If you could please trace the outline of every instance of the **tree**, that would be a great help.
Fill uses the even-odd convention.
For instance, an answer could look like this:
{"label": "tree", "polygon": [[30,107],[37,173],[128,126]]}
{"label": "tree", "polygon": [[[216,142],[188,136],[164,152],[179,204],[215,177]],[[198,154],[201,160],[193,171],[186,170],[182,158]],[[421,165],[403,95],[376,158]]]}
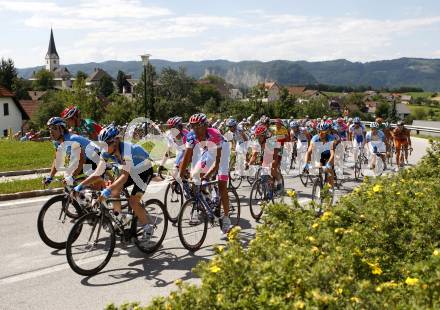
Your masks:
{"label": "tree", "polygon": [[375,113],[377,117],[387,118],[390,112],[390,105],[386,102],[381,102],[377,104],[376,111]]}
{"label": "tree", "polygon": [[[139,82],[135,87],[136,101],[136,108],[138,115],[146,116],[147,113],[153,119],[155,115],[154,111],[155,97],[156,90],[154,85],[157,80],[157,75],[154,67],[150,62],[146,69],[146,76],[142,72],[141,78]],[[145,110],[145,100],[144,102],[145,94],[145,85],[146,85],[147,103],[147,107],[148,111]]]}
{"label": "tree", "polygon": [[17,72],[12,59],[7,59],[2,58],[0,64],[0,84],[10,90],[14,89],[13,88],[14,80],[17,79]]}
{"label": "tree", "polygon": [[126,82],[126,75],[123,71],[119,70],[117,76],[116,81],[117,89],[118,93],[122,93],[123,91],[123,87]]}
{"label": "tree", "polygon": [[54,73],[50,72],[45,69],[42,69],[36,72],[35,76],[36,80],[33,81],[32,86],[34,90],[45,91],[51,89],[53,89],[54,85]]}
{"label": "tree", "polygon": [[85,81],[88,77],[88,75],[84,72],[80,70],[78,72],[77,70],[76,79],[77,80],[83,80]]}
{"label": "tree", "polygon": [[44,128],[49,118],[60,115],[64,108],[65,97],[66,93],[62,92],[49,91],[42,99],[42,103],[38,105],[37,111],[33,115],[31,119],[35,126],[39,128]]}
{"label": "tree", "polygon": [[106,97],[110,96],[114,91],[114,87],[113,82],[111,78],[107,76],[103,76],[99,82],[98,84],[98,88],[97,90],[99,95]]}
{"label": "tree", "polygon": [[13,82],[12,89],[12,90],[15,94],[15,95],[18,100],[27,99],[31,99],[28,93],[28,92],[32,87],[32,83],[28,80],[21,78],[16,77]]}

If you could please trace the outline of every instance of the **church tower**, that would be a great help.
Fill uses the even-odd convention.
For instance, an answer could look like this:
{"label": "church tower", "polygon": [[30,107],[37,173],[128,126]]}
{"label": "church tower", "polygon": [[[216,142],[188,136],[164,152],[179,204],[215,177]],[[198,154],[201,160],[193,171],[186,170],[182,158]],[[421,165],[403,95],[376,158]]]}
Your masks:
{"label": "church tower", "polygon": [[45,58],[46,62],[46,70],[47,70],[51,72],[55,71],[59,66],[60,65],[59,60],[59,56],[56,50],[56,48],[52,29],[51,28],[49,47]]}

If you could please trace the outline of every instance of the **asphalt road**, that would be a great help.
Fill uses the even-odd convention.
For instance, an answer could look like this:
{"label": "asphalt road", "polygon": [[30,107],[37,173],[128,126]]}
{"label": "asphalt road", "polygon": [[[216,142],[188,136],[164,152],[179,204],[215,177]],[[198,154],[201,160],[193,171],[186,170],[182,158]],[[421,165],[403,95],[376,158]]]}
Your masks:
{"label": "asphalt road", "polygon": [[[191,270],[198,262],[210,259],[213,255],[213,245],[225,243],[220,238],[220,231],[217,227],[209,229],[203,248],[193,254],[184,249],[180,243],[176,227],[170,225],[162,248],[152,255],[145,255],[132,246],[120,246],[118,241],[115,253],[107,266],[98,275],[91,277],[79,276],[72,271],[67,263],[64,250],[55,250],[48,247],[40,240],[36,226],[38,212],[43,204],[49,197],[2,202],[0,208],[0,309],[101,309],[110,302],[121,303],[125,301],[141,301],[144,305],[156,296],[165,295],[176,288],[174,281],[178,279],[195,283],[200,281]],[[244,242],[253,238],[257,224],[250,215],[247,201],[251,187],[244,181],[238,192],[241,200],[242,213],[240,225],[242,229],[241,234]],[[296,189],[301,203],[306,204],[311,198],[311,187],[304,188],[297,177],[285,176],[286,189]],[[413,138],[414,151],[410,159],[410,165],[416,164],[426,151],[428,140]],[[347,169],[347,180],[337,193],[338,197],[350,191],[359,183],[352,181],[352,169]],[[157,183],[149,189],[148,196],[162,199],[164,194],[164,184]]]}

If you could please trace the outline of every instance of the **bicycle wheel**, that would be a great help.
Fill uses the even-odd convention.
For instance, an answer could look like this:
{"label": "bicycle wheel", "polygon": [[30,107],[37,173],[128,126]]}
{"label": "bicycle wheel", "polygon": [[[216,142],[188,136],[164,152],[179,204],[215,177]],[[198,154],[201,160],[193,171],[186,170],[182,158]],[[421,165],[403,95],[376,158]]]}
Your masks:
{"label": "bicycle wheel", "polygon": [[68,262],[73,271],[81,275],[88,276],[94,275],[104,268],[111,259],[115,246],[115,232],[112,224],[109,218],[104,215],[99,215],[95,212],[84,215],[76,222],[69,234],[66,246],[66,254]]}
{"label": "bicycle wheel", "polygon": [[239,224],[241,212],[240,201],[239,197],[237,193],[234,189],[228,189],[229,205],[229,217],[233,226],[238,226]]}
{"label": "bicycle wheel", "polygon": [[273,197],[271,197],[268,189],[268,185],[261,182],[261,179],[257,179],[254,183],[251,190],[250,197],[250,211],[251,215],[254,219],[258,221],[261,217],[264,211],[264,206],[268,203],[273,202]]}
{"label": "bicycle wheel", "polygon": [[309,174],[308,170],[307,172],[305,172],[304,171],[299,174],[300,180],[303,185],[303,186],[307,187],[307,186],[309,179]]}
{"label": "bicycle wheel", "polygon": [[66,247],[66,241],[68,237],[70,229],[71,229],[79,215],[82,214],[82,209],[76,201],[70,199],[63,194],[51,198],[43,205],[39,213],[37,221],[37,227],[39,235],[43,242],[50,247],[57,249],[62,249]]}
{"label": "bicycle wheel", "polygon": [[199,249],[202,245],[206,237],[208,226],[208,217],[205,209],[200,203],[196,203],[194,199],[190,199],[185,202],[181,209],[178,220],[178,232],[179,238],[182,244],[187,250],[191,251],[195,251]]}
{"label": "bicycle wheel", "polygon": [[361,159],[359,156],[357,160],[356,160],[354,169],[355,179],[358,180],[361,178],[361,170],[362,168]]}
{"label": "bicycle wheel", "polygon": [[316,202],[320,205],[322,205],[322,195],[323,183],[321,178],[319,177],[317,177],[313,183],[312,194],[312,200]]}
{"label": "bicycle wheel", "polygon": [[239,188],[242,182],[242,178],[240,174],[234,169],[229,171],[229,188],[235,189]]}
{"label": "bicycle wheel", "polygon": [[169,183],[167,187],[165,192],[164,201],[166,209],[167,217],[169,221],[175,224],[177,221],[181,206],[183,205],[184,199],[183,191],[181,185],[176,181],[172,181],[174,182]]}
{"label": "bicycle wheel", "polygon": [[381,157],[380,156],[376,156],[376,164],[374,168],[374,172],[375,176],[381,176],[384,170],[384,164]]}
{"label": "bicycle wheel", "polygon": [[152,236],[147,240],[142,239],[143,232],[143,228],[138,226],[138,218],[136,217],[133,218],[131,229],[135,244],[139,250],[145,253],[151,253],[157,250],[161,245],[166,235],[168,224],[166,212],[166,208],[162,202],[156,199],[151,199],[146,201],[143,205],[147,213],[147,223],[153,225],[154,230]]}

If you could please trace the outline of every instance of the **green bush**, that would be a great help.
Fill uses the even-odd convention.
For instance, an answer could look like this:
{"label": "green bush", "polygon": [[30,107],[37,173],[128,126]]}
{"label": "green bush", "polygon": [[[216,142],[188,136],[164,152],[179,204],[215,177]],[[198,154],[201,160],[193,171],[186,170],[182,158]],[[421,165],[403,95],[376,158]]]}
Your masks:
{"label": "green bush", "polygon": [[[196,270],[203,280],[200,286],[178,283],[179,290],[166,297],[156,298],[146,309],[305,309],[318,308],[341,309],[349,308],[368,309],[439,309],[440,302],[440,143],[434,143],[432,148],[417,167],[407,169],[395,175],[382,177],[375,180],[365,180],[363,184],[320,217],[316,217],[313,211],[301,209],[294,197],[292,205],[270,205],[264,223],[257,228],[256,238],[245,249],[240,243],[237,230],[232,231],[227,248],[217,247],[217,254],[211,261],[200,263]],[[138,304],[125,304],[120,309],[139,308]],[[118,309],[112,304],[108,309]]]}

